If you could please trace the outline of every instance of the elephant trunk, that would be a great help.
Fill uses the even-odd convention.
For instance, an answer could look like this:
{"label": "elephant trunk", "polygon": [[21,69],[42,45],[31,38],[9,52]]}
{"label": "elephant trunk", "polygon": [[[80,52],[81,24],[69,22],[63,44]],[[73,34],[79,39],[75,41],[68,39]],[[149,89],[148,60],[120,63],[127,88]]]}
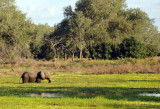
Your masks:
{"label": "elephant trunk", "polygon": [[49,82],[47,83],[51,83],[51,82],[50,78],[47,78]]}

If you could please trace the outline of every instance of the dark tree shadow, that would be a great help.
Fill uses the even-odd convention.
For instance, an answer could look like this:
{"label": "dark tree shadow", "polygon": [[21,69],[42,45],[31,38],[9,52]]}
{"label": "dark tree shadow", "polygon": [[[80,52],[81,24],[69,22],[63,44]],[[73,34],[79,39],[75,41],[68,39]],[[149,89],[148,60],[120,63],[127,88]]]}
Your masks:
{"label": "dark tree shadow", "polygon": [[160,88],[130,88],[114,87],[110,88],[112,87],[9,87],[5,86],[7,87],[0,87],[0,96],[18,96],[27,97],[28,94],[37,93],[37,94],[44,93],[58,94],[62,94],[66,97],[68,97],[75,98],[73,97],[82,98],[94,98],[98,96],[101,96],[108,99],[116,100],[120,100],[137,101],[149,101],[160,102],[160,98],[158,97],[151,97],[141,96],[138,94],[147,93],[160,93]]}

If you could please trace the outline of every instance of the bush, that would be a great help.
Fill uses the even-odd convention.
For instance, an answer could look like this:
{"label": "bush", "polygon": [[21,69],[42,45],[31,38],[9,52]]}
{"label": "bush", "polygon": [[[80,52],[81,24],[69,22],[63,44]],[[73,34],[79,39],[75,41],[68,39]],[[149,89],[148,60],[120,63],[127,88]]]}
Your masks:
{"label": "bush", "polygon": [[147,55],[148,57],[152,57],[157,56],[159,51],[157,47],[158,46],[156,46],[149,44],[146,46],[147,50]]}
{"label": "bush", "polygon": [[89,51],[86,47],[84,50],[83,48],[83,58],[89,58]]}
{"label": "bush", "polygon": [[46,44],[41,47],[41,51],[39,55],[38,53],[38,58],[41,59],[43,59],[50,60],[54,58],[54,53],[49,44]]}
{"label": "bush", "polygon": [[125,38],[120,45],[120,56],[123,58],[127,57],[136,58],[143,58],[147,57],[147,49],[146,45],[142,42],[138,41],[136,38],[132,37],[128,38]]}
{"label": "bush", "polygon": [[97,54],[97,58],[102,59],[111,59],[111,54],[112,50],[111,45],[110,43],[102,43],[99,45],[97,45],[96,50]]}

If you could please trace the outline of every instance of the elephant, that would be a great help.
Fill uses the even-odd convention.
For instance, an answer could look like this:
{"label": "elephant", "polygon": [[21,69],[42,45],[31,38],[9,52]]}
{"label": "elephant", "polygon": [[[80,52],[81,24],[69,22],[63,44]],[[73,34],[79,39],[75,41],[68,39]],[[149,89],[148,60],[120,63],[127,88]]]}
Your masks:
{"label": "elephant", "polygon": [[24,72],[21,77],[22,78],[22,82],[25,83],[41,83],[41,80],[47,79],[49,82],[50,84],[51,82],[51,80],[49,74],[41,71],[40,72],[36,73],[38,72]]}

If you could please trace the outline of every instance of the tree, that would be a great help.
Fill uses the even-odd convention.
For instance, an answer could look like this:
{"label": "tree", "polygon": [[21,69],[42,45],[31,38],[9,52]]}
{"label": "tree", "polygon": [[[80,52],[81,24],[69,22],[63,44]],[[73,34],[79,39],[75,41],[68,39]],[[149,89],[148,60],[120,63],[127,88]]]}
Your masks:
{"label": "tree", "polygon": [[132,37],[128,38],[125,38],[120,45],[120,49],[121,57],[125,58],[126,57],[139,58],[143,58],[147,57],[147,52],[146,45],[142,42],[138,41],[136,38]]}
{"label": "tree", "polygon": [[102,43],[99,45],[97,45],[96,49],[98,56],[97,54],[97,58],[104,59],[111,59],[112,55],[111,57],[112,50],[111,46],[113,46],[109,43]]}
{"label": "tree", "polygon": [[33,24],[31,20],[27,18],[26,19],[26,14],[22,13],[15,4],[15,0],[1,0],[0,3],[0,41],[1,39],[0,46],[1,58],[7,58],[2,60],[11,60],[10,62],[16,59],[17,58],[31,58],[32,56],[32,54],[37,58],[39,54],[40,52],[41,54],[41,50],[40,48],[45,44],[44,41],[44,37],[46,37],[51,34],[50,33],[54,31],[54,29],[46,24],[44,25],[37,25]]}
{"label": "tree", "polygon": [[[91,56],[92,54],[91,47],[101,43],[102,42],[110,41],[112,37],[110,36],[109,35],[108,29],[109,27],[109,22],[114,19],[117,19],[118,13],[121,13],[123,9],[126,5],[125,4],[125,0],[114,0],[116,1],[110,0],[98,0],[100,1],[92,0],[78,0],[76,4],[75,10],[74,12],[71,6],[70,6],[65,9],[65,15],[68,19],[72,19],[72,23],[68,26],[72,28],[71,34],[72,33],[77,33],[77,31],[82,31],[86,30],[80,35],[79,33],[79,38],[81,37],[81,41],[79,39],[78,42],[80,43],[84,43],[79,45],[82,45],[78,47],[82,48],[80,49],[85,48],[81,46],[84,45],[87,47],[90,52]],[[83,19],[87,19],[89,23],[87,29],[86,29],[87,21],[83,20]],[[82,24],[76,22],[76,21],[83,22],[85,21],[84,26],[82,26]],[[76,27],[76,26],[78,27],[79,25],[79,29],[72,29]],[[86,39],[83,42],[82,39]],[[81,36],[85,37],[83,38]],[[78,32],[81,33],[83,32]],[[76,36],[75,34],[74,37]],[[83,50],[79,50],[81,51]]]}
{"label": "tree", "polygon": [[[45,44],[46,46],[46,42],[45,38],[46,40],[49,36],[54,30],[54,28],[49,26],[48,24],[42,25],[43,24],[35,25],[35,24],[31,26],[34,26],[29,28],[31,29],[32,27],[32,30],[29,31],[29,33],[32,37],[31,43],[30,46],[31,51],[34,56],[34,58],[39,58],[39,56],[42,52],[43,50],[41,52],[41,49],[42,45],[44,49]],[[48,47],[47,45],[46,48]]]}
{"label": "tree", "polygon": [[[128,9],[125,0],[78,0],[74,9],[70,6],[66,7],[64,11],[65,18],[62,21],[56,28],[57,28],[55,32],[56,35],[53,36],[57,37],[57,41],[58,40],[63,37],[63,48],[65,48],[66,53],[66,49],[72,52],[72,57],[74,57],[74,53],[78,50],[80,51],[80,59],[82,56],[82,51],[87,48],[90,53],[90,58],[95,58],[97,54],[96,55],[96,50],[100,51],[103,53],[96,57],[104,57],[109,58],[113,57],[116,58],[118,57],[120,52],[119,47],[118,45],[126,38],[131,37],[135,37],[137,41],[141,43],[145,43],[147,45],[151,45],[153,46],[158,45],[157,50],[160,50],[160,44],[159,46],[160,37],[157,29],[158,28],[153,25],[153,19],[150,19],[146,13],[137,8],[135,9]],[[106,52],[111,52],[111,54],[109,55],[104,53]],[[105,45],[102,47],[99,46],[105,44],[112,44],[110,45]],[[109,50],[98,50],[100,48],[100,49],[104,48]],[[99,48],[95,48],[95,47],[99,47]]]}
{"label": "tree", "polygon": [[157,27],[156,27],[153,25],[154,21],[154,19],[150,19],[147,14],[148,13],[146,13],[142,11],[138,8],[136,9],[128,9],[126,12],[126,19],[128,23],[133,24],[130,27],[128,34],[128,35],[136,37],[141,40],[145,41],[147,43],[152,43],[154,38],[157,36],[158,32]]}
{"label": "tree", "polygon": [[85,32],[89,29],[90,25],[90,20],[84,17],[82,12],[77,12],[73,18],[71,19],[70,19],[69,23],[71,35],[72,37],[73,35],[72,42],[73,40],[72,45],[74,41],[75,46],[80,50],[80,60],[83,56],[82,55],[82,52],[86,45],[86,41],[85,43],[86,39],[87,41],[86,36],[87,32]]}
{"label": "tree", "polygon": [[[85,16],[86,17],[90,19],[91,19],[92,23],[89,36],[89,40],[91,44],[89,45],[93,45],[99,43],[98,41],[107,41],[114,38],[115,36],[111,34],[108,33],[110,33],[109,30],[117,26],[116,23],[120,18],[121,20],[121,13],[122,13],[124,8],[126,7],[125,0],[97,0],[79,0],[76,4],[76,11],[82,11]],[[110,25],[113,21],[114,25]]]}
{"label": "tree", "polygon": [[152,45],[154,44],[150,45],[152,44],[147,44],[146,49],[147,49],[146,53],[148,58],[149,57],[157,56],[159,52],[158,47],[157,45]]}
{"label": "tree", "polygon": [[[0,45],[2,45],[1,48],[6,47],[8,47],[5,49],[9,51],[3,53],[6,53],[11,51],[13,53],[10,53],[10,57],[14,57],[12,58],[7,57],[9,58],[7,59],[12,59],[12,61],[17,57],[23,57],[27,58],[31,56],[30,49],[29,51],[30,45],[31,37],[28,33],[29,29],[30,21],[29,19],[26,19],[26,15],[21,12],[15,5],[15,1],[13,0],[1,0],[0,3],[0,7],[3,7],[0,10],[0,38],[3,42],[4,43]],[[8,56],[7,53],[6,56]],[[0,57],[3,58],[5,57]],[[2,54],[4,55],[6,54]],[[12,55],[14,56],[11,56]]]}
{"label": "tree", "polygon": [[[55,31],[51,34],[50,35],[48,40],[53,41],[52,43],[54,43],[51,45],[54,45],[55,52],[56,51],[59,49],[61,49],[61,52],[62,50],[64,57],[63,55],[65,61],[65,57],[67,50],[68,52],[70,40],[71,37],[69,35],[69,30],[68,23],[69,25],[69,21],[66,17],[66,19],[62,20],[62,22],[58,23],[60,24],[55,25]],[[53,46],[52,47],[53,49]]]}

